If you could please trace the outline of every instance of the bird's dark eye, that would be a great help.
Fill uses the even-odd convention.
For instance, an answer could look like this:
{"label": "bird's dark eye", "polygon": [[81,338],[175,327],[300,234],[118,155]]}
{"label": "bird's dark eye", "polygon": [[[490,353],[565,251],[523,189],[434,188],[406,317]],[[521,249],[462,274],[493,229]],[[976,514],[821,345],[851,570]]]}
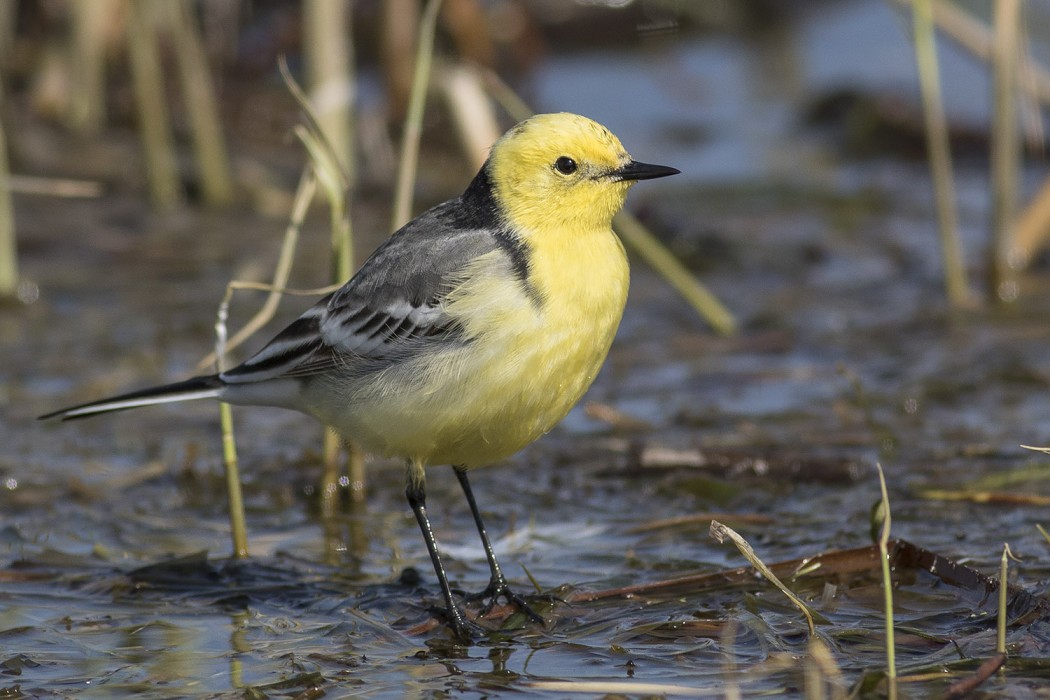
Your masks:
{"label": "bird's dark eye", "polygon": [[578,168],[577,163],[571,158],[567,156],[561,156],[555,161],[554,166],[558,172],[564,175],[570,175],[576,172]]}

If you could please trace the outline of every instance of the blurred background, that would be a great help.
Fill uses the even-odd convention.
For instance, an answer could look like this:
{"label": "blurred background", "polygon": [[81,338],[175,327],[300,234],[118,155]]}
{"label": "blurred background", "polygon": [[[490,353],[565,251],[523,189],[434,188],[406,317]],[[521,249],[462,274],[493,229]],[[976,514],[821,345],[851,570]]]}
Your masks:
{"label": "blurred background", "polygon": [[[609,126],[636,159],[678,167],[682,175],[633,189],[627,207],[673,261],[657,271],[650,241],[622,229],[633,262],[631,299],[611,357],[588,397],[549,437],[472,479],[505,568],[521,589],[598,590],[738,566],[741,558],[706,535],[710,518],[733,519],[769,561],[870,545],[869,510],[878,497],[875,462],[888,472],[895,534],[990,575],[1005,540],[1022,558],[1010,575],[1034,596],[1050,574],[1039,524],[1047,502],[1046,459],[1018,446],[1050,444],[1047,234],[1050,224],[1043,114],[1050,92],[1050,4],[1017,0],[443,0],[0,0],[0,568],[0,689],[108,692],[293,695],[319,686],[338,696],[366,687],[379,696],[530,688],[541,680],[649,681],[720,690],[729,681],[755,693],[798,693],[799,622],[793,612],[749,589],[562,609],[552,630],[453,651],[419,631],[435,591],[425,550],[404,502],[401,466],[350,455],[332,476],[332,446],[308,418],[266,409],[236,412],[249,560],[234,562],[218,413],[211,404],[164,407],[63,425],[38,424],[33,417],[62,406],[188,376],[213,347],[216,313],[232,279],[264,285],[286,264],[281,286],[314,290],[342,278],[406,217],[461,192],[500,133],[530,111],[576,111]],[[958,647],[979,657],[987,631],[973,589],[952,597],[919,571],[910,580],[909,663],[938,665]],[[877,586],[810,591],[828,617],[840,690],[882,664]],[[488,574],[467,510],[447,470],[435,470],[429,484],[432,517],[458,586],[480,589]],[[1022,694],[1039,679],[1046,632],[1025,624],[1011,633],[1034,670],[998,679],[1000,692]],[[241,360],[312,302],[285,295],[265,328],[230,353]],[[264,305],[266,291],[238,290],[229,305],[231,336]],[[302,104],[280,66],[307,96]],[[920,687],[940,693],[944,679]]]}

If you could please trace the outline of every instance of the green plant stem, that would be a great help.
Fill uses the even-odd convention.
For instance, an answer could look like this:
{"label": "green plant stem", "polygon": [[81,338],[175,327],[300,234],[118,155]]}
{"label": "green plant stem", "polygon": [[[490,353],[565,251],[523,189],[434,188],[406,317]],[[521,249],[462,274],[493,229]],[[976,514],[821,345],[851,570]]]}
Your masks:
{"label": "green plant stem", "polygon": [[[246,519],[244,509],[231,405],[220,401],[219,406],[224,468],[232,539],[233,557],[238,560],[249,556],[246,529]],[[225,296],[220,304],[215,326],[216,338],[215,349],[216,369],[219,373],[225,370],[228,308],[233,291],[232,286],[228,286]]]}
{"label": "green plant stem", "polygon": [[1006,636],[1008,591],[1008,563],[1011,552],[1008,544],[1004,543],[1001,557],[1000,568],[997,625],[997,642],[996,651],[1000,654],[1006,655]]}
{"label": "green plant stem", "polygon": [[220,420],[222,432],[223,458],[231,525],[231,534],[234,558],[240,559],[247,558],[249,554],[246,530],[246,519],[243,502],[242,490],[239,474],[239,464],[237,455],[231,405],[220,402]]}
{"label": "green plant stem", "polygon": [[888,546],[892,522],[891,511],[885,477],[881,464],[877,464],[881,495],[883,507],[882,512],[883,518],[880,536],[878,540],[884,596],[884,611],[887,665],[888,691],[889,697],[895,699],[897,695],[897,671],[896,667],[893,592],[889,551]]}

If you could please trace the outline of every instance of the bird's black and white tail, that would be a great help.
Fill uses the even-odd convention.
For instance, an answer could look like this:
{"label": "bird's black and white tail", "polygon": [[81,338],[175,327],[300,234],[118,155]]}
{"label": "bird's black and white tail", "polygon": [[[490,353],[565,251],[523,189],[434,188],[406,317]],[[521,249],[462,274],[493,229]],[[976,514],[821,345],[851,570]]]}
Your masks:
{"label": "bird's black and white tail", "polygon": [[91,415],[134,408],[143,406],[208,398],[218,398],[226,384],[216,375],[196,377],[180,382],[145,389],[62,409],[39,417],[42,420],[57,418],[68,420],[86,417]]}

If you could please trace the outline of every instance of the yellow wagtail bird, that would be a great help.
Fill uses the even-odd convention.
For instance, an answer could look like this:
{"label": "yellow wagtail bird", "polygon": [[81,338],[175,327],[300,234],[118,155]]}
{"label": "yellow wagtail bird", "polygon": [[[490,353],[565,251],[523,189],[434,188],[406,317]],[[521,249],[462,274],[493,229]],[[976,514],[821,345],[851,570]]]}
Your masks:
{"label": "yellow wagtail bird", "polygon": [[452,595],[425,509],[425,467],[435,464],[452,464],[472,512],[491,570],[483,616],[501,596],[541,622],[521,597],[511,592],[495,557],[467,478],[467,470],[508,457],[548,431],[570,411],[593,381],[607,355],[625,306],[629,279],[627,257],[610,224],[634,181],[676,175],[677,169],[634,161],[614,135],[596,122],[575,114],[539,114],[513,127],[495,143],[485,164],[460,197],[436,206],[404,226],[377,249],[345,285],[315,304],[246,362],[227,371],[68,408],[41,417],[70,419],[153,404],[205,398],[236,404],[278,406],[307,413],[373,453],[407,460],[406,497],[421,528],[442,592],[450,626],[458,636],[469,639],[471,628]]}

